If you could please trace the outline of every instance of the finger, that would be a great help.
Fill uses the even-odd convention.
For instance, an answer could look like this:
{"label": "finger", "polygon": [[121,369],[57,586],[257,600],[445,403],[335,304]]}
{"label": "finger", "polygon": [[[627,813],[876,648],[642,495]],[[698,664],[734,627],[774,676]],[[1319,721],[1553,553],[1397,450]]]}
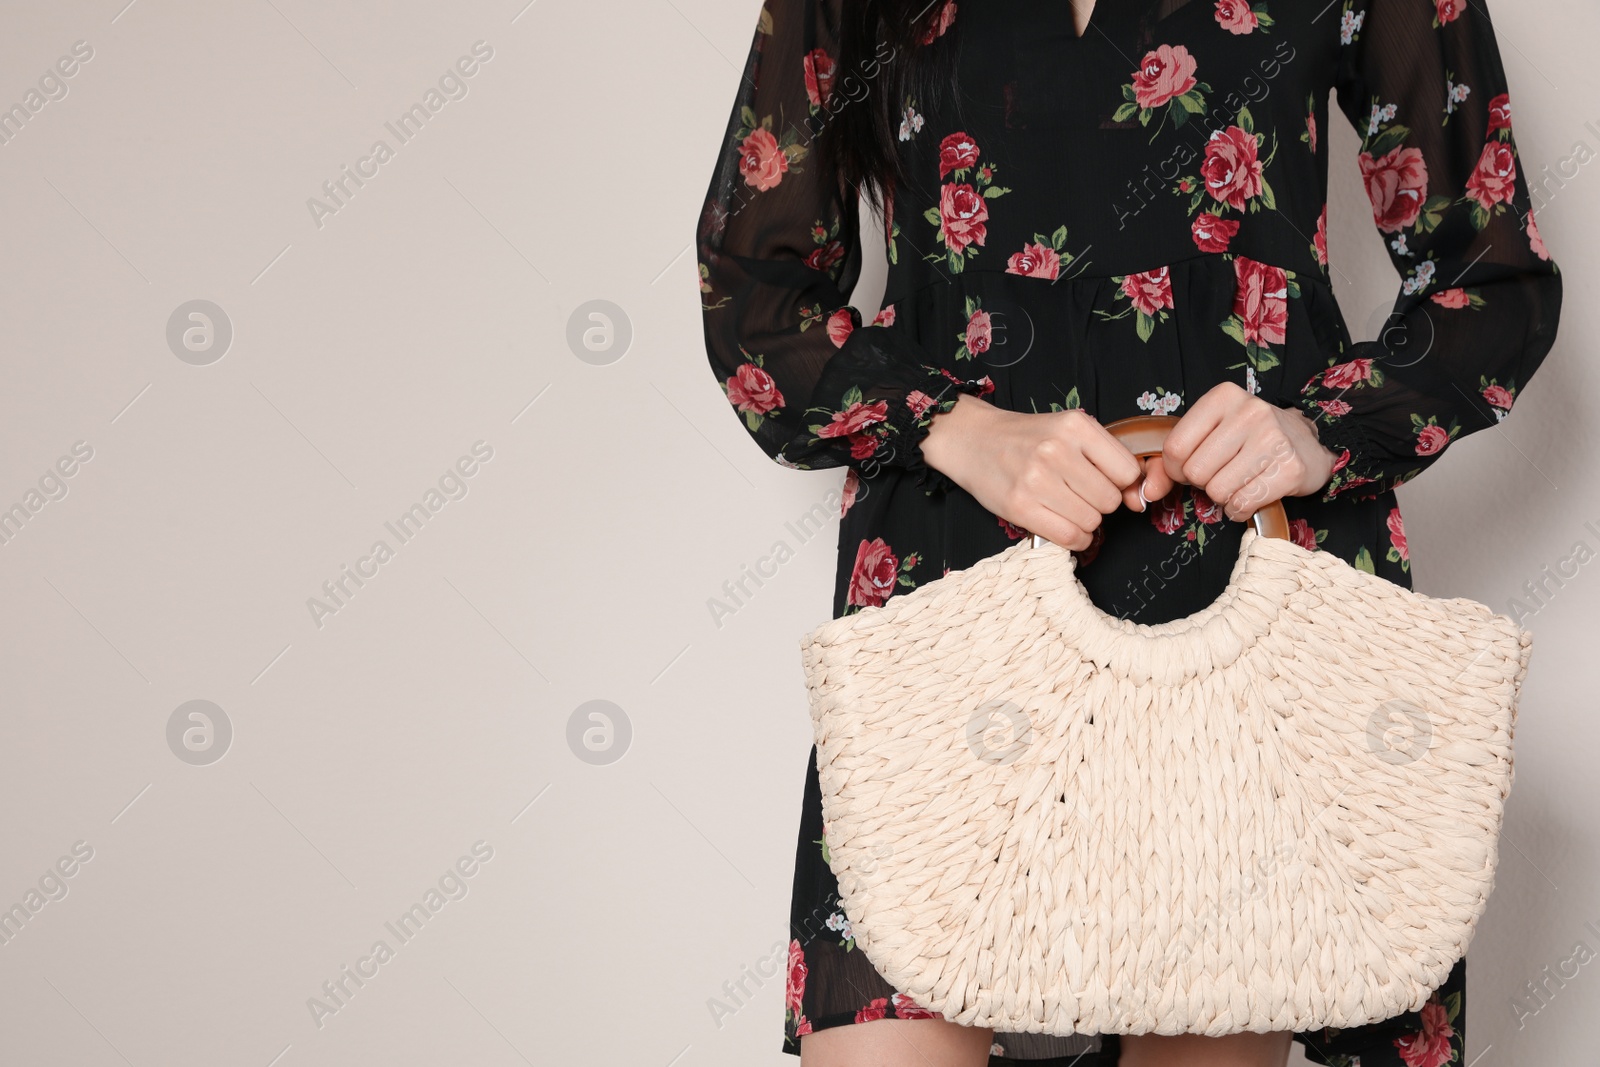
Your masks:
{"label": "finger", "polygon": [[1143,464],[1127,447],[1102,425],[1096,422],[1091,433],[1085,439],[1082,446],[1082,454],[1119,490],[1136,485],[1143,474]]}
{"label": "finger", "polygon": [[1164,442],[1164,465],[1174,480],[1204,486],[1236,454],[1242,442],[1242,429],[1236,426],[1236,416],[1240,407],[1253,398],[1228,382],[1209,390],[1181,417]]}
{"label": "finger", "polygon": [[1224,511],[1231,520],[1244,522],[1258,511],[1283,498],[1286,494],[1286,474],[1279,469],[1268,469],[1250,480],[1226,500]]}
{"label": "finger", "polygon": [[[1250,434],[1234,456],[1220,468],[1206,485],[1207,492],[1215,501],[1222,502],[1236,498],[1248,484],[1257,483],[1256,494],[1266,485],[1275,494],[1269,498],[1255,498],[1256,507],[1287,494],[1303,471],[1303,466],[1291,443],[1279,434],[1255,432]],[[1241,499],[1240,506],[1248,506],[1251,498]]]}
{"label": "finger", "polygon": [[[1047,506],[1068,502],[1063,492],[1073,494],[1087,504],[1095,516],[1080,516],[1055,508],[1060,513],[1091,528],[1098,523],[1098,516],[1112,513],[1121,506],[1121,485],[1113,483],[1104,471],[1082,452],[1083,443],[1075,440],[1067,442],[1067,446],[1053,457],[1049,469],[1056,483],[1040,491]],[[1121,449],[1132,467],[1132,475],[1124,484],[1138,481],[1138,461],[1112,438],[1111,448]]]}
{"label": "finger", "polygon": [[1170,493],[1176,483],[1167,468],[1162,456],[1155,456],[1146,461],[1146,479],[1144,489],[1144,497],[1151,502],[1163,499]]}
{"label": "finger", "polygon": [[[1066,483],[1062,482],[1057,485],[1039,493],[1036,502],[1039,507],[1080,529],[1090,531],[1099,526],[1105,514]],[[1120,503],[1120,493],[1108,487],[1113,499]]]}
{"label": "finger", "polygon": [[[1148,473],[1138,481],[1122,490],[1123,503],[1129,509],[1136,512],[1143,512],[1147,510],[1149,504],[1148,489]],[[1150,460],[1140,459],[1141,468],[1147,470],[1154,465]]]}
{"label": "finger", "polygon": [[1078,551],[1085,549],[1092,543],[1092,533],[1050,512],[1039,512],[1031,523],[1025,529],[1062,548]]}

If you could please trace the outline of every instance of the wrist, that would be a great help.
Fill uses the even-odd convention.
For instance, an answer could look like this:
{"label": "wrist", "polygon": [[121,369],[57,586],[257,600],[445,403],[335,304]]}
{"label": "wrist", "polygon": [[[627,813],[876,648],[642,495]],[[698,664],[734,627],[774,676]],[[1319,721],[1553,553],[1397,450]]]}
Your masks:
{"label": "wrist", "polygon": [[953,476],[953,469],[959,465],[959,459],[967,450],[965,446],[973,432],[982,432],[976,428],[983,426],[997,409],[988,403],[968,393],[962,393],[950,410],[934,415],[920,445],[924,463],[942,473]]}
{"label": "wrist", "polygon": [[1307,470],[1306,483],[1296,495],[1304,496],[1319,493],[1332,477],[1334,468],[1340,454],[1321,441],[1320,424],[1300,409],[1293,408],[1306,427],[1310,438],[1310,446],[1305,462]]}

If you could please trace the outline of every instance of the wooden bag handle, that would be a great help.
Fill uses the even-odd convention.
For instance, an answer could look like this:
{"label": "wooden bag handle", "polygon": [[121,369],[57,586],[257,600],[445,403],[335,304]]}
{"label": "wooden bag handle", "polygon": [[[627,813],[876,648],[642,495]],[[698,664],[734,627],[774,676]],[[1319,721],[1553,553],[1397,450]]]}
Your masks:
{"label": "wooden bag handle", "polygon": [[[1145,459],[1160,455],[1167,435],[1179,421],[1179,417],[1168,415],[1145,415],[1125,418],[1106,424],[1104,428],[1136,456]],[[1260,536],[1290,540],[1289,522],[1281,501],[1274,501],[1255,512],[1249,519]],[[1035,534],[1032,538],[1032,548],[1048,543],[1047,539]]]}

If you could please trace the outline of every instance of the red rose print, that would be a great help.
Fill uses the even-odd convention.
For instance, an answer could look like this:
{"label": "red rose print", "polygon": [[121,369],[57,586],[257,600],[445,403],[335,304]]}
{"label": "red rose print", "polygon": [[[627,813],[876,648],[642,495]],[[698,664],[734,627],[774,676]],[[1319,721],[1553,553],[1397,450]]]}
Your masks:
{"label": "red rose print", "polygon": [[1171,46],[1164,44],[1145,54],[1138,70],[1132,76],[1136,103],[1143,109],[1152,109],[1163,105],[1195,87],[1197,63],[1184,46]]}
{"label": "red rose print", "polygon": [[1305,549],[1313,551],[1318,547],[1314,530],[1305,519],[1293,519],[1290,523],[1291,540],[1297,545]]}
{"label": "red rose print", "polygon": [[1260,195],[1262,190],[1262,169],[1255,136],[1236,125],[1223,130],[1214,131],[1207,143],[1205,159],[1199,170],[1206,189],[1215,200],[1226,203],[1235,210],[1244,210],[1247,200]]}
{"label": "red rose print", "polygon": [[1538,231],[1533,213],[1531,209],[1526,218],[1526,231],[1529,237],[1531,250],[1542,260],[1549,260],[1550,256],[1547,248]]}
{"label": "red rose print", "polygon": [[940,143],[940,179],[944,178],[953,171],[972,167],[976,162],[980,153],[979,146],[963,131],[947,135]]}
{"label": "red rose print", "polygon": [[1338,418],[1352,410],[1351,405],[1344,401],[1336,399],[1318,402],[1316,406],[1326,415],[1330,418]]}
{"label": "red rose print", "polygon": [[1487,210],[1499,203],[1511,201],[1515,189],[1516,173],[1516,162],[1514,153],[1508,144],[1498,141],[1492,141],[1485,145],[1476,168],[1467,181],[1466,194]]}
{"label": "red rose print", "polygon": [[1314,154],[1317,152],[1318,134],[1315,112],[1312,112],[1307,114],[1307,127],[1310,151]]}
{"label": "red rose print", "polygon": [[1197,519],[1206,524],[1213,524],[1223,521],[1226,516],[1222,505],[1212,501],[1204,491],[1196,487],[1189,487],[1195,504],[1195,514]]}
{"label": "red rose print", "polygon": [[1413,224],[1421,211],[1428,182],[1428,173],[1422,152],[1417,148],[1398,147],[1376,159],[1364,152],[1359,155],[1358,161],[1368,197],[1373,207],[1375,223],[1381,231],[1395,232]]}
{"label": "red rose print", "polygon": [[890,304],[880,310],[874,319],[872,325],[877,326],[892,326],[896,318],[896,310],[894,305]]}
{"label": "red rose print", "polygon": [[1022,252],[1012,254],[1008,260],[1007,273],[1053,280],[1059,278],[1060,256],[1056,250],[1047,245],[1039,243],[1027,243]]}
{"label": "red rose print", "polygon": [[1464,289],[1455,288],[1435,293],[1430,299],[1435,303],[1447,308],[1454,309],[1464,308],[1470,306],[1470,298]]}
{"label": "red rose print", "polygon": [[810,1020],[802,1016],[795,1032],[796,1037],[807,1035],[813,1032]]}
{"label": "red rose print", "polygon": [[854,321],[848,308],[842,308],[832,313],[828,318],[826,326],[827,335],[836,347],[842,347],[855,328]]}
{"label": "red rose print", "polygon": [[858,432],[867,427],[883,420],[886,416],[886,401],[876,401],[871,403],[859,402],[853,403],[844,411],[835,413],[832,422],[820,429],[819,436],[827,437],[844,436]]}
{"label": "red rose print", "polygon": [[798,1017],[802,1012],[802,999],[808,971],[800,944],[797,939],[791,941],[788,953],[785,1001],[787,1010]]}
{"label": "red rose print", "polygon": [[840,516],[845,515],[858,497],[861,481],[858,471],[854,468],[849,468],[844,482]]}
{"label": "red rose print", "polygon": [[846,253],[843,244],[837,240],[832,240],[814,250],[804,258],[804,263],[813,269],[824,270],[843,259]]}
{"label": "red rose print", "polygon": [[953,23],[958,5],[952,0],[945,0],[938,16],[923,37],[920,43],[928,44],[948,31]]}
{"label": "red rose print", "polygon": [[[1422,1031],[1394,1039],[1393,1043],[1407,1067],[1443,1067],[1454,1058],[1451,1040],[1455,1035],[1444,1006],[1436,998],[1437,994],[1424,1005],[1421,1012]],[[1450,0],[1439,0],[1442,5]]]}
{"label": "red rose print", "polygon": [[920,420],[930,406],[935,402],[935,398],[920,390],[913,390],[907,395],[906,402],[908,409],[912,411],[914,417]]}
{"label": "red rose print", "polygon": [[1442,25],[1453,21],[1463,13],[1466,0],[1436,0],[1437,21]]}
{"label": "red rose print", "polygon": [[1185,510],[1180,490],[1175,490],[1161,501],[1153,502],[1150,513],[1152,523],[1161,533],[1172,534],[1183,526]]}
{"label": "red rose print", "polygon": [[1348,388],[1371,378],[1372,359],[1357,359],[1345,363],[1336,365],[1323,372],[1323,386],[1330,388]]}
{"label": "red rose print", "polygon": [[869,457],[877,451],[878,438],[863,432],[868,427],[884,421],[887,416],[887,403],[881,400],[870,403],[857,402],[850,405],[846,410],[834,413],[832,420],[818,428],[817,435],[822,438],[846,437],[850,441],[852,458],[863,459]]}
{"label": "red rose print", "polygon": [[918,1005],[907,995],[903,993],[895,993],[893,997],[894,1010],[897,1018],[904,1019],[931,1018],[943,1018],[942,1013],[931,1011]]}
{"label": "red rose print", "polygon": [[1328,232],[1327,228],[1328,206],[1324,204],[1319,217],[1313,240],[1313,244],[1318,263],[1323,266],[1327,266],[1329,262],[1327,244]]}
{"label": "red rose print", "polygon": [[1487,403],[1496,408],[1507,411],[1511,409],[1514,399],[1513,395],[1504,386],[1492,385],[1481,391]]}
{"label": "red rose print", "polygon": [[1502,93],[1493,98],[1489,103],[1489,121],[1487,132],[1491,133],[1498,130],[1511,128],[1511,108],[1508,94]]}
{"label": "red rose print", "polygon": [[1233,237],[1237,235],[1240,228],[1240,221],[1228,220],[1207,211],[1199,213],[1192,224],[1192,234],[1199,251],[1213,253],[1226,252]]}
{"label": "red rose print", "polygon": [[752,363],[745,363],[738,367],[734,376],[729,378],[726,383],[728,400],[740,411],[762,415],[782,407],[784,399],[775,382],[766,371]]}
{"label": "red rose print", "polygon": [[1417,455],[1430,455],[1440,452],[1449,442],[1449,434],[1444,428],[1435,425],[1425,427],[1418,433],[1418,440],[1415,450]]}
{"label": "red rose print", "polygon": [[1122,283],[1122,292],[1129,298],[1136,310],[1153,318],[1161,308],[1174,308],[1169,268],[1164,266],[1155,270],[1127,276]]}
{"label": "red rose print", "polygon": [[1233,310],[1240,320],[1245,341],[1261,344],[1281,344],[1285,340],[1288,309],[1287,300],[1287,278],[1284,269],[1236,255],[1234,262],[1237,280]]}
{"label": "red rose print", "polygon": [[760,191],[765,191],[778,185],[789,166],[788,156],[780,149],[774,136],[766,128],[756,128],[741,143],[739,169],[746,182]]}
{"label": "red rose print", "polygon": [[965,344],[967,349],[976,356],[990,349],[992,341],[992,321],[989,312],[978,310],[973,312],[967,324]]}
{"label": "red rose print", "polygon": [[880,537],[869,541],[863,540],[859,543],[857,555],[847,593],[847,604],[862,606],[878,606],[884,603],[894,591],[900,562],[888,545]]}
{"label": "red rose print", "polygon": [[868,1005],[860,1009],[856,1014],[855,1021],[857,1023],[879,1020],[886,1017],[888,1002],[887,998],[876,998]]}
{"label": "red rose print", "polygon": [[1026,531],[1022,528],[1011,523],[1003,518],[996,516],[998,523],[1002,529],[1010,539],[1015,540],[1020,538],[1025,535]]}
{"label": "red rose print", "polygon": [[[986,396],[993,392],[996,387],[990,376],[986,375],[977,381],[979,387],[978,397]],[[964,384],[963,380],[944,368],[938,368],[938,372],[953,382]]]}
{"label": "red rose print", "polygon": [[824,107],[830,98],[836,70],[834,60],[823,49],[814,49],[803,58],[806,92],[813,107]]}
{"label": "red rose print", "polygon": [[1247,0],[1217,0],[1215,13],[1218,23],[1224,28],[1235,34],[1241,35],[1249,33],[1257,27],[1258,19]]}
{"label": "red rose print", "polygon": [[943,185],[939,210],[941,231],[950,250],[959,254],[970,245],[983,246],[986,242],[988,210],[985,200],[968,183]]}
{"label": "red rose print", "polygon": [[1392,508],[1386,521],[1392,545],[1394,546],[1401,560],[1408,560],[1408,547],[1401,514],[1398,508]]}

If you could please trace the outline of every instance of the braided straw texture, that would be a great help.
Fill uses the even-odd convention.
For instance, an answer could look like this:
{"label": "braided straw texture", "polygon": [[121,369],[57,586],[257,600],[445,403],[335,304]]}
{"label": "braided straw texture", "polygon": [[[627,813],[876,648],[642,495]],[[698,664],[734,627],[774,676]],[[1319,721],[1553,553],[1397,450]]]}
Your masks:
{"label": "braided straw texture", "polygon": [[801,641],[816,742],[829,859],[857,945],[890,984],[951,1021],[1012,1032],[1158,1034],[1347,1028],[1419,1008],[1464,953],[1492,889],[1503,806],[1511,785],[1515,704],[1531,651],[1531,635],[1472,599],[1427,597],[1352,567],[1335,556],[1246,530],[1227,591],[1200,613],[1160,625],[1141,625],[1100,612],[1074,574],[1075,556],[1056,545],[1021,542],[968,568],[819,627]]}

